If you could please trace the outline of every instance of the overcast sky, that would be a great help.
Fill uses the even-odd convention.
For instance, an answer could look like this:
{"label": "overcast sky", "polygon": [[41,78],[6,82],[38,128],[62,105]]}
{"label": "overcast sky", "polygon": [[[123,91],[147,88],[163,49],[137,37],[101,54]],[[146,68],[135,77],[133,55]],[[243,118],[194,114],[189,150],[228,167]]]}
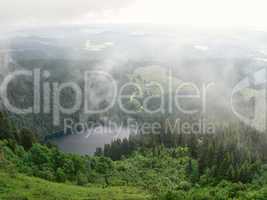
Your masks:
{"label": "overcast sky", "polygon": [[254,27],[262,29],[266,29],[267,25],[266,19],[267,19],[267,0],[0,0],[0,23],[3,25],[15,25],[19,24],[28,25],[40,25],[66,23],[77,23],[81,24],[102,23],[142,23],[165,24],[171,24],[195,26],[222,27]]}

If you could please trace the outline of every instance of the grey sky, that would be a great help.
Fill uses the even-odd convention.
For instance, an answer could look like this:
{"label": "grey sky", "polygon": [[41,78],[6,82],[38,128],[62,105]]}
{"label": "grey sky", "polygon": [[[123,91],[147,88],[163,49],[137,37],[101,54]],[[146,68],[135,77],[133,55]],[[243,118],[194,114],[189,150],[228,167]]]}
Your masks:
{"label": "grey sky", "polygon": [[37,23],[64,22],[68,20],[74,20],[82,17],[86,15],[94,16],[94,18],[101,18],[107,12],[114,12],[134,1],[135,0],[0,0],[0,23],[9,24],[18,23],[22,22],[25,23],[30,22]]}
{"label": "grey sky", "polygon": [[266,22],[267,14],[266,10],[267,4],[267,0],[0,0],[0,24],[18,24],[18,23],[42,25],[46,23],[82,23],[86,24],[102,22],[109,23],[109,22],[116,23],[143,23],[166,24],[171,24],[215,27],[234,27],[238,26],[247,27],[254,27],[266,30],[267,25]]}

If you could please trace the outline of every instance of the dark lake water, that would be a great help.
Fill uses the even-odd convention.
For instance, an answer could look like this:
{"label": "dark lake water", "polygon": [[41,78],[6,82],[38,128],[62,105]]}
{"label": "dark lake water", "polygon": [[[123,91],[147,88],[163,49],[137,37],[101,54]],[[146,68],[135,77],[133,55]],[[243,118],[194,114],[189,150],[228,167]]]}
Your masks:
{"label": "dark lake water", "polygon": [[113,140],[118,139],[128,138],[131,132],[127,129],[112,130],[108,130],[103,127],[101,128],[92,130],[88,130],[86,133],[82,134],[76,134],[63,136],[59,138],[55,138],[51,140],[50,141],[58,146],[61,151],[68,153],[75,153],[83,155],[87,154],[92,155],[95,151],[97,147],[104,147],[104,145],[109,143]]}

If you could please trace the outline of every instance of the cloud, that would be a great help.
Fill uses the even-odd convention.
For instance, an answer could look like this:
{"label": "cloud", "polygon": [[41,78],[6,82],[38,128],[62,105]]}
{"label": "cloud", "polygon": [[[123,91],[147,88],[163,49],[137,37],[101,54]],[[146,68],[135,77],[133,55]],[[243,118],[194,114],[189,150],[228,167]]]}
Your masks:
{"label": "cloud", "polygon": [[115,44],[112,42],[106,42],[98,44],[91,43],[93,42],[89,40],[86,42],[85,48],[83,49],[90,51],[101,51],[105,49],[113,46]]}
{"label": "cloud", "polygon": [[38,23],[49,22],[63,22],[66,20],[71,20],[88,14],[95,15],[100,15],[106,11],[112,11],[116,12],[116,10],[120,9],[127,5],[136,0],[10,0],[6,1],[0,1],[0,23],[9,24],[13,23],[26,22],[34,22]]}

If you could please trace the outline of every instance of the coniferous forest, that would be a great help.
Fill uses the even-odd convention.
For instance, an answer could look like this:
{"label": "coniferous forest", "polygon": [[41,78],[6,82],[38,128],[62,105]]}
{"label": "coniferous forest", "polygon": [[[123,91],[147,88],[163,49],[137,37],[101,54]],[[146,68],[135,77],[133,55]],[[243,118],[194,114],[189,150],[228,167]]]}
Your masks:
{"label": "coniferous forest", "polygon": [[57,147],[52,144],[40,142],[38,135],[27,129],[18,130],[5,114],[1,112],[0,175],[0,195],[1,199],[110,199],[160,199],[164,200],[185,199],[267,199],[267,181],[266,151],[267,145],[265,135],[241,124],[237,127],[233,125],[212,136],[204,135],[175,135],[171,134],[161,135],[143,135],[133,136],[128,139],[116,140],[102,148],[97,148],[94,156],[83,156],[61,152]]}

